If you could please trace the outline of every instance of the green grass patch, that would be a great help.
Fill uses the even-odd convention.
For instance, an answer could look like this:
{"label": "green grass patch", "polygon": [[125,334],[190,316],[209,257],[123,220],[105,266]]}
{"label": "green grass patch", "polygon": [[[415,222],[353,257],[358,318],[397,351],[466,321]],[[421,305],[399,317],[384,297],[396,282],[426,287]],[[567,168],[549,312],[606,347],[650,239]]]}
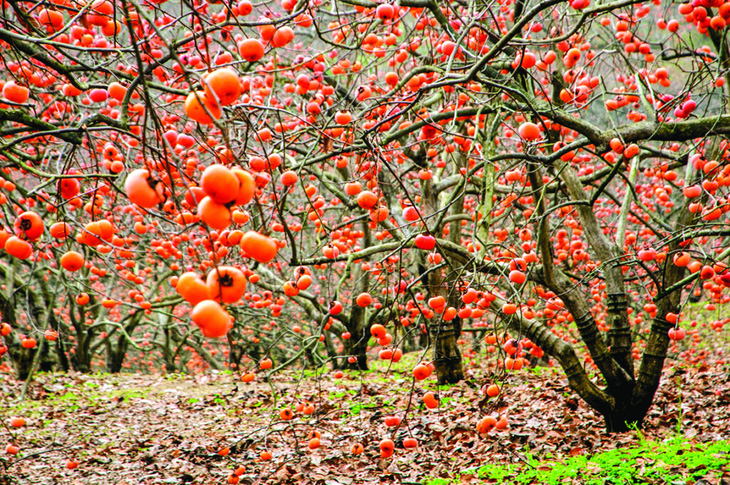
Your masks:
{"label": "green grass patch", "polygon": [[[415,366],[421,361],[422,351],[411,352],[405,353],[397,363],[394,363],[388,360],[372,359],[368,364],[371,371],[375,371],[384,372],[390,370],[390,372],[401,372],[410,374]],[[427,360],[430,358],[430,354],[426,354],[423,359]]]}
{"label": "green grass patch", "polygon": [[461,483],[461,477],[469,476],[504,484],[530,484],[534,483],[553,484],[573,483],[578,477],[582,484],[590,485],[686,482],[704,478],[714,482],[730,469],[730,441],[726,440],[702,444],[693,444],[681,438],[660,443],[643,441],[637,446],[615,449],[599,453],[592,456],[578,455],[562,459],[550,459],[541,461],[528,453],[521,463],[503,465],[492,463],[461,472],[460,476],[450,480],[442,479],[426,481],[424,485],[448,485]]}

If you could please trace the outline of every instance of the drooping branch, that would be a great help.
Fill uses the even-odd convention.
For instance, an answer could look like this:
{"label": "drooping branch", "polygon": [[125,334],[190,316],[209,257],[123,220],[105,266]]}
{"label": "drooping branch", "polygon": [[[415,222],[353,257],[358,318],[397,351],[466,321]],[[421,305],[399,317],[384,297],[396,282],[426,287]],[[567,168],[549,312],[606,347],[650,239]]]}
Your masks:
{"label": "drooping branch", "polygon": [[[547,353],[555,358],[564,370],[570,386],[582,398],[593,407],[603,414],[609,413],[614,405],[614,398],[599,388],[595,383],[590,380],[573,349],[569,344],[558,337],[545,325],[534,319],[527,319],[519,313],[508,315],[499,309],[496,314],[511,328],[530,339]],[[502,306],[507,302],[498,295],[492,303],[493,306]]]}

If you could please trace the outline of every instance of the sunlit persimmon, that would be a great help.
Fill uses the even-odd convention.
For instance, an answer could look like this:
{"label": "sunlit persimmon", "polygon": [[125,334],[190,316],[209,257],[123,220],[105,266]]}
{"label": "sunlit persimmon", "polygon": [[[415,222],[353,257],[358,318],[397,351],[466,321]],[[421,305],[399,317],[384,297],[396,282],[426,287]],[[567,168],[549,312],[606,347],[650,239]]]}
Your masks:
{"label": "sunlit persimmon", "polygon": [[527,122],[519,126],[518,132],[522,138],[528,141],[532,141],[536,140],[540,138],[540,131],[538,126],[532,123]]}
{"label": "sunlit persimmon", "polygon": [[290,186],[295,185],[298,180],[298,176],[297,176],[296,172],[290,170],[284,172],[280,177],[280,182],[285,186]]}
{"label": "sunlit persimmon", "polygon": [[164,187],[160,182],[152,180],[148,169],[136,169],[127,176],[124,186],[125,192],[130,201],[144,208],[152,208],[165,201],[164,192]]}
{"label": "sunlit persimmon", "polygon": [[3,97],[7,100],[18,104],[22,104],[26,102],[29,98],[30,92],[28,88],[24,86],[19,85],[14,81],[8,81],[4,86],[2,90]]}
{"label": "sunlit persimmon", "polygon": [[283,47],[287,45],[292,41],[294,37],[294,33],[292,29],[288,26],[284,26],[277,29],[274,33],[271,39],[271,45],[275,47]]}
{"label": "sunlit persimmon", "polygon": [[207,98],[212,99],[217,98],[218,102],[221,106],[227,106],[235,102],[240,96],[241,92],[241,88],[237,73],[233,69],[227,68],[222,68],[214,71],[204,77],[203,86]]}
{"label": "sunlit persimmon", "polygon": [[38,213],[31,211],[27,211],[20,214],[15,220],[14,227],[16,235],[30,241],[36,240],[43,234],[45,226],[43,220]]}
{"label": "sunlit persimmon", "polygon": [[78,252],[74,251],[68,251],[61,256],[60,262],[61,266],[66,270],[70,272],[74,272],[80,270],[84,265],[84,256]]}
{"label": "sunlit persimmon", "polygon": [[246,205],[253,199],[256,189],[256,183],[254,177],[248,172],[239,168],[233,168],[232,171],[239,183],[239,187],[236,196],[235,203],[238,205]]}
{"label": "sunlit persimmon", "polygon": [[426,407],[430,409],[434,409],[438,407],[439,403],[439,400],[438,400],[433,392],[426,392],[428,393],[424,394],[423,400]]}
{"label": "sunlit persimmon", "polygon": [[189,94],[184,103],[184,110],[187,116],[197,122],[203,124],[210,124],[221,117],[222,114],[220,106],[214,99],[210,97],[203,91],[194,91]]}
{"label": "sunlit persimmon", "polygon": [[21,346],[26,349],[32,349],[36,347],[37,346],[37,342],[35,338],[30,337],[26,337],[26,338],[21,339]]}
{"label": "sunlit persimmon", "polygon": [[259,262],[263,263],[267,263],[275,258],[278,251],[278,247],[275,241],[271,238],[254,231],[248,231],[242,237],[240,245],[247,255]]}
{"label": "sunlit persimmon", "polygon": [[377,196],[373,192],[367,191],[363,191],[358,194],[357,198],[357,202],[360,207],[364,209],[371,209],[375,207],[378,201]]}
{"label": "sunlit persimmon", "polygon": [[430,367],[424,364],[419,364],[414,368],[413,373],[415,379],[419,381],[428,378],[432,372]]}
{"label": "sunlit persimmon", "polygon": [[232,223],[232,216],[230,210],[224,205],[216,202],[209,196],[205,196],[198,205],[198,213],[202,221],[208,226],[213,229],[222,230],[227,228]]}
{"label": "sunlit persimmon", "polygon": [[15,236],[12,236],[7,239],[5,243],[4,250],[10,255],[22,260],[29,259],[33,252],[33,246],[28,242]]}
{"label": "sunlit persimmon", "polygon": [[251,39],[251,38],[242,40],[237,47],[242,58],[249,62],[255,62],[262,58],[264,54],[264,45],[257,39]]}
{"label": "sunlit persimmon", "polygon": [[207,167],[202,174],[200,184],[205,193],[214,201],[219,204],[225,204],[232,201],[237,198],[240,184],[236,175],[228,168],[220,164],[214,164]]}
{"label": "sunlit persimmon", "polygon": [[379,324],[373,324],[370,328],[370,332],[372,336],[378,339],[385,337],[386,333],[386,331],[383,325]]}
{"label": "sunlit persimmon", "polygon": [[204,300],[195,305],[191,314],[192,321],[198,326],[205,337],[212,338],[218,338],[224,336],[232,326],[230,315],[216,302],[212,300]]}
{"label": "sunlit persimmon", "polygon": [[201,301],[209,299],[212,299],[210,289],[206,282],[201,279],[199,275],[193,272],[187,272],[179,276],[175,288],[177,293],[183,297],[186,301],[192,305],[195,305]]}
{"label": "sunlit persimmon", "polygon": [[57,185],[58,191],[63,198],[67,200],[72,198],[80,193],[80,185],[79,181],[75,178],[63,178],[59,180]]}

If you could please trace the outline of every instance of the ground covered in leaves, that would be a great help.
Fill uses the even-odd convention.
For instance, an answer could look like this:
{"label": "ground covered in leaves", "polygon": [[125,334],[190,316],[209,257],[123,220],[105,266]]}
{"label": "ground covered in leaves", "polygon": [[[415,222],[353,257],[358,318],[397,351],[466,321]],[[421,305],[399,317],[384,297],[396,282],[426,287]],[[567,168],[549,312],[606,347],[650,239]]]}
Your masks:
{"label": "ground covered in leaves", "polygon": [[[480,387],[499,379],[487,369],[471,373],[473,379],[454,386],[437,388],[432,380],[414,386],[409,374],[378,369],[365,373],[346,373],[342,378],[291,371],[246,384],[230,372],[191,376],[101,375],[57,374],[36,376],[23,403],[17,401],[22,384],[2,375],[0,385],[0,453],[11,441],[21,449],[16,457],[0,456],[0,484],[225,484],[236,467],[244,466],[240,484],[378,484],[382,483],[440,485],[460,483],[621,483],[730,484],[730,382],[727,365],[686,369],[667,369],[655,403],[643,430],[614,435],[605,434],[602,419],[577,398],[558,371],[540,367],[499,378],[503,391],[497,399],[485,400]],[[475,423],[486,414],[508,417],[509,427],[480,437],[476,432]],[[392,437],[397,447],[393,458],[380,459],[378,445],[384,437]],[[428,390],[438,392],[440,407],[430,411],[420,398]],[[384,426],[384,418],[392,414],[404,419],[398,430]],[[314,431],[321,433],[321,448],[309,450],[309,438]],[[26,426],[14,430],[7,423],[16,415],[26,418]],[[418,440],[417,450],[403,449],[403,439],[412,436]],[[297,403],[311,403],[315,411],[309,415],[296,411]],[[283,422],[279,412],[287,407],[294,411],[294,418]],[[354,443],[361,443],[366,450],[359,457],[350,453]],[[80,463],[76,470],[66,468],[69,458]],[[261,460],[261,452],[271,452],[271,460]]]}

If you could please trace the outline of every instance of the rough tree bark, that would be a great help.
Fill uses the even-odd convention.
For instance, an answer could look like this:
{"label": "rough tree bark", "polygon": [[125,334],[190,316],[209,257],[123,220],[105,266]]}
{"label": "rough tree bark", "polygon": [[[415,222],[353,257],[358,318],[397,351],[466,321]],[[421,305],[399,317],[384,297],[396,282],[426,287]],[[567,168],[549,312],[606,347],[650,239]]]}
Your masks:
{"label": "rough tree bark", "polygon": [[[429,326],[430,337],[433,347],[433,361],[439,384],[452,384],[461,381],[464,377],[462,361],[462,355],[457,342],[461,332],[461,322],[457,315],[452,321],[447,321],[437,315]],[[447,300],[447,306],[460,307],[458,302],[459,294],[456,287],[457,279],[457,273],[451,270],[445,278],[440,270],[429,272],[427,280],[427,288],[429,297],[442,296]],[[423,200],[425,213],[432,214],[438,212],[438,194],[434,189],[431,181],[424,181],[423,186]],[[460,244],[460,220],[450,226],[450,242]],[[462,205],[457,208],[459,213],[463,207],[463,197],[458,197]]]}

